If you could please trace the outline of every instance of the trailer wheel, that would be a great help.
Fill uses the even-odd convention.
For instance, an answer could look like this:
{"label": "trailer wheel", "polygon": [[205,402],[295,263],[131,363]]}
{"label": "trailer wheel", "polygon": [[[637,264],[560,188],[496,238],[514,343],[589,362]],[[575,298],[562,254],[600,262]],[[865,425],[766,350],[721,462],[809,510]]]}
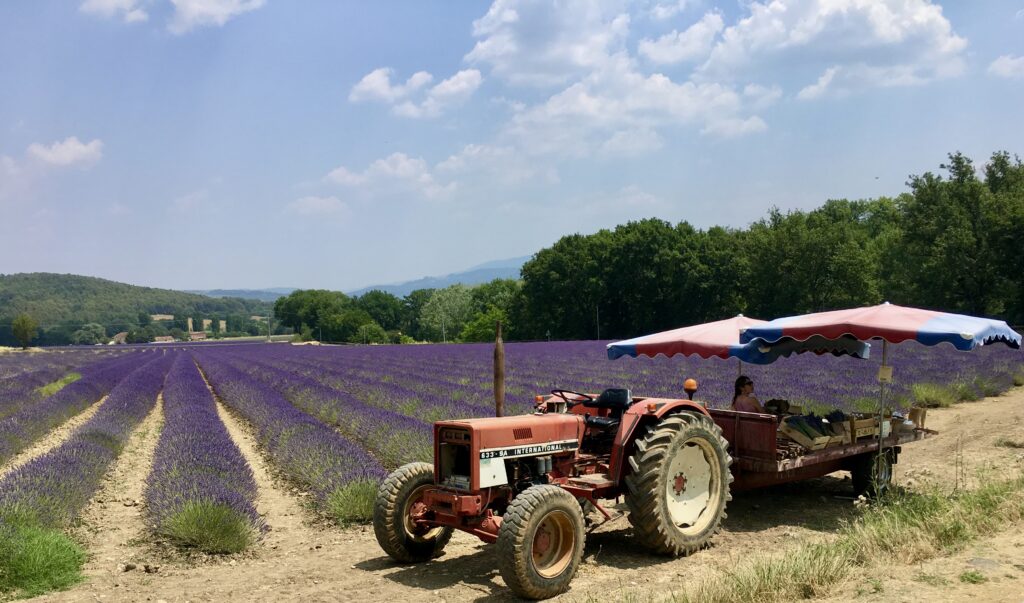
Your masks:
{"label": "trailer wheel", "polygon": [[529,488],[514,498],[503,517],[497,542],[499,568],[502,577],[511,590],[521,597],[531,599],[546,599],[566,591],[579,566],[583,554],[585,537],[583,516],[580,504],[569,492],[555,485],[537,485]]}
{"label": "trailer wheel", "polygon": [[885,494],[890,488],[893,474],[894,454],[888,451],[883,454],[863,454],[856,457],[851,461],[850,469],[855,497],[862,495],[870,498],[874,498]]}
{"label": "trailer wheel", "polygon": [[719,529],[721,520],[726,517],[725,508],[731,498],[730,485],[733,480],[729,467],[732,461],[720,429],[709,417],[688,412],[670,416],[647,428],[647,433],[636,440],[636,451],[628,458],[633,472],[624,479],[628,492],[626,501],[630,511],[629,518],[639,542],[654,552],[670,555],[688,555],[702,548]]}
{"label": "trailer wheel", "polygon": [[387,477],[378,489],[373,514],[373,526],[378,543],[389,556],[401,562],[408,563],[425,561],[440,555],[452,535],[452,527],[436,527],[428,528],[416,525],[412,520],[413,514],[422,509],[424,492],[434,485],[434,473],[432,465],[420,461],[402,466]]}

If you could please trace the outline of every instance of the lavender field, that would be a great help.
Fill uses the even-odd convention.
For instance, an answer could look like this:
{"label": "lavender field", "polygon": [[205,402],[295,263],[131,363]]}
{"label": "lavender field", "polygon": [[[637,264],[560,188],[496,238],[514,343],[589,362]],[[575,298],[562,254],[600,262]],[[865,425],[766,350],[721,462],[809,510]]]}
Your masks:
{"label": "lavender field", "polygon": [[[182,546],[217,552],[238,551],[257,541],[265,528],[256,510],[257,488],[249,462],[232,440],[220,417],[231,416],[253,435],[267,463],[305,494],[313,511],[342,523],[367,518],[376,485],[389,470],[412,460],[431,460],[431,422],[443,419],[492,415],[492,345],[294,346],[283,344],[209,344],[189,346],[145,346],[103,351],[83,350],[0,357],[0,543],[0,564],[11,564],[12,544],[45,532],[57,538],[76,522],[133,431],[153,412],[162,415],[162,427],[146,482],[144,503],[152,535]],[[605,342],[506,343],[507,407],[511,413],[529,412],[534,395],[558,388],[594,392],[610,387],[628,387],[638,396],[681,397],[683,380],[692,376],[701,383],[697,397],[717,407],[728,405],[740,366],[734,361],[678,357],[606,360]],[[1024,383],[1024,353],[993,345],[970,353],[909,343],[890,347],[890,362],[895,368],[894,402],[899,405],[975,399]],[[803,355],[765,366],[743,365],[742,372],[755,380],[761,399],[784,398],[817,409],[854,409],[877,401],[879,352],[870,360]],[[48,435],[78,415],[93,414],[48,449],[23,457]],[[55,392],[45,388],[72,372],[77,376]],[[75,543],[61,541],[64,553],[80,559]],[[11,573],[0,571],[0,591],[15,587],[3,582]]]}

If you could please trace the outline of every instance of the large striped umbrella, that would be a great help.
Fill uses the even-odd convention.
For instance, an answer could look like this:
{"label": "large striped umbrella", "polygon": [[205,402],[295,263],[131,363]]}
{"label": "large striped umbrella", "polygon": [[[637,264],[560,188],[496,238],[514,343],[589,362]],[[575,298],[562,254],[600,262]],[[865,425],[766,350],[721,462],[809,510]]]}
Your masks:
{"label": "large striped umbrella", "polygon": [[853,338],[843,338],[829,339],[821,337],[812,337],[802,341],[789,340],[771,344],[760,341],[747,344],[740,343],[740,333],[745,330],[769,323],[765,321],[739,315],[729,319],[675,329],[608,344],[607,351],[610,360],[625,356],[645,356],[654,357],[660,354],[670,357],[676,355],[697,355],[703,358],[737,358],[741,361],[756,364],[768,364],[783,356],[810,351],[820,353],[845,354],[867,359],[871,346]]}

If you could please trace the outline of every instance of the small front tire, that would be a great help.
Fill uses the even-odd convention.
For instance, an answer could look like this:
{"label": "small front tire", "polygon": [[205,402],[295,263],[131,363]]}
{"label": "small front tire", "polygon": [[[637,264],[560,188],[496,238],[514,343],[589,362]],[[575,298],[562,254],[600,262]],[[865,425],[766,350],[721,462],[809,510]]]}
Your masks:
{"label": "small front tire", "polygon": [[427,463],[417,462],[402,466],[387,477],[378,489],[373,515],[373,526],[378,543],[387,554],[398,561],[405,563],[421,562],[439,556],[450,539],[453,531],[451,527],[418,527],[411,518],[421,504],[424,491],[434,486],[433,466]]}
{"label": "small front tire", "polygon": [[555,485],[538,485],[529,488],[514,498],[503,517],[497,541],[499,570],[506,584],[519,596],[529,599],[546,599],[567,591],[581,561],[585,545],[584,519],[580,504],[569,492]]}

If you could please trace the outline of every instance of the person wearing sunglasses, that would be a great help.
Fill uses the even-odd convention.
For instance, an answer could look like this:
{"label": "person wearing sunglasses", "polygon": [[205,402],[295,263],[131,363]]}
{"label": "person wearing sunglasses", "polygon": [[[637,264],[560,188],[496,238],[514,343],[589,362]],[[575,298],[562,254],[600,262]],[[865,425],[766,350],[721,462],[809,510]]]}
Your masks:
{"label": "person wearing sunglasses", "polygon": [[740,375],[735,382],[735,390],[732,405],[733,410],[744,412],[761,413],[767,412],[753,393],[754,387],[753,381],[748,376]]}

